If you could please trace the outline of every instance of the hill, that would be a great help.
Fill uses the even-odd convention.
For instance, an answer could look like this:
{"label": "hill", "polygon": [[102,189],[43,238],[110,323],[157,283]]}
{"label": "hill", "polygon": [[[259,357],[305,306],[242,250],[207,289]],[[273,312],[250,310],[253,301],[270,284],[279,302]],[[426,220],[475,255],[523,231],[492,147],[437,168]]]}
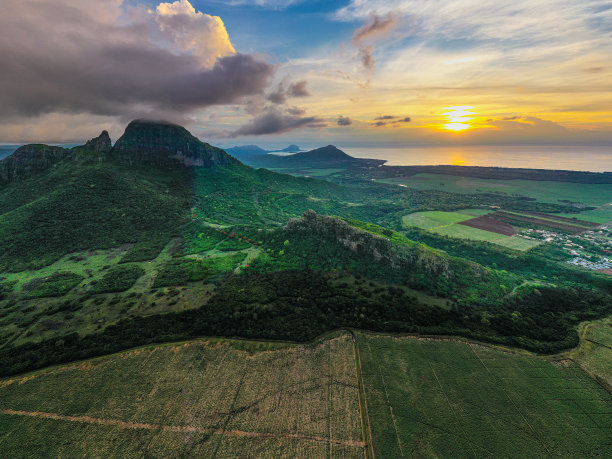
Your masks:
{"label": "hill", "polygon": [[256,145],[246,145],[244,146],[237,146],[225,149],[225,151],[232,156],[242,161],[246,158],[257,156],[262,156],[268,154],[268,151],[263,149]]}
{"label": "hill", "polygon": [[242,161],[248,161],[253,158],[265,157],[270,153],[296,153],[301,151],[299,146],[293,144],[281,150],[266,150],[256,145],[252,145],[236,146],[228,148],[225,151],[229,154]]}
{"label": "hill", "polygon": [[244,158],[245,162],[254,167],[262,167],[287,169],[303,167],[314,168],[331,168],[335,167],[350,168],[365,168],[378,167],[385,163],[385,160],[364,159],[360,159],[352,157],[331,144],[314,150],[281,156],[272,154],[262,155],[256,155]]}
{"label": "hill", "polygon": [[292,144],[283,149],[277,150],[272,150],[272,152],[292,153],[297,153],[302,151],[300,147],[298,145]]}

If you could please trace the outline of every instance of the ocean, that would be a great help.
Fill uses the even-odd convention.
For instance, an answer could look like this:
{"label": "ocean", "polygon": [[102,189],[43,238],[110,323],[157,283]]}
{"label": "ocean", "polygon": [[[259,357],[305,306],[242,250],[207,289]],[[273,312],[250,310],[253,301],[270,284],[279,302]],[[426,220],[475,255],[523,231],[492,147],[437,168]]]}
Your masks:
{"label": "ocean", "polygon": [[433,147],[426,146],[397,148],[383,148],[349,147],[345,148],[338,146],[350,156],[361,158],[386,159],[388,165],[398,166],[415,165],[442,165],[485,166],[519,168],[550,169],[603,172],[612,172],[612,146],[485,146]]}

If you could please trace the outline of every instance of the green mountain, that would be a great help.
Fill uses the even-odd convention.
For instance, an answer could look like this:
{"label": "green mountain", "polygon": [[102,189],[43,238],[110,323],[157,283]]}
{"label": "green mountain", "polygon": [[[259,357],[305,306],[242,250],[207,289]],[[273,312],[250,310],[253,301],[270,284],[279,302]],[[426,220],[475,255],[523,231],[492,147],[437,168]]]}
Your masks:
{"label": "green mountain", "polygon": [[236,165],[237,161],[222,150],[201,141],[190,134],[185,128],[171,123],[145,120],[135,120],[128,124],[124,133],[117,141],[112,150],[112,155],[122,163],[131,164],[153,164],[159,166],[165,166],[176,167],[180,165],[190,167],[208,167]]}
{"label": "green mountain", "polygon": [[282,156],[272,154],[243,156],[243,159],[246,163],[254,167],[289,168],[309,167],[313,168],[338,167],[346,168],[361,167],[378,167],[386,162],[383,160],[365,159],[355,158],[347,154],[333,145],[329,145],[314,150]]}

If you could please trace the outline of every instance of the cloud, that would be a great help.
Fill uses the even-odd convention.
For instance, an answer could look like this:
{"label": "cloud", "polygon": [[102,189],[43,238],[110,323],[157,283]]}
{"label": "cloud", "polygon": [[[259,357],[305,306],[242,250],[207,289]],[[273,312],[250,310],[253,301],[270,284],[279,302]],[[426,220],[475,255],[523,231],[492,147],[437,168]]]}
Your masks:
{"label": "cloud", "polygon": [[352,124],[352,120],[348,117],[345,117],[341,115],[341,116],[338,117],[337,121],[337,125],[340,126],[348,126]]}
{"label": "cloud", "polygon": [[374,46],[366,43],[374,41],[387,33],[395,26],[396,22],[395,18],[391,12],[382,17],[375,13],[371,13],[365,24],[355,30],[353,35],[352,42],[359,50],[359,57],[365,69],[372,71],[374,70],[376,62],[373,56]]}
{"label": "cloud", "polygon": [[286,109],[287,113],[288,113],[292,115],[302,115],[306,112],[305,111],[303,108],[297,107],[289,107]]}
{"label": "cloud", "polygon": [[366,39],[376,38],[389,32],[396,23],[396,20],[391,12],[388,12],[386,16],[381,17],[376,14],[372,14],[368,22],[356,29],[353,35],[353,43],[359,43]]}
{"label": "cloud", "polygon": [[374,70],[376,62],[372,54],[373,52],[373,46],[372,45],[365,47],[363,46],[359,48],[359,56],[362,63],[365,68],[369,70]]}
{"label": "cloud", "polygon": [[196,55],[208,66],[212,66],[218,58],[234,53],[235,50],[230,40],[224,24],[220,17],[208,15],[201,12],[196,12],[195,8],[186,0],[180,0],[173,3],[161,3],[156,8],[155,13],[152,13],[161,32],[169,42],[175,44],[175,49],[187,52],[192,52]]}
{"label": "cloud", "polygon": [[307,81],[302,80],[291,84],[287,92],[289,96],[294,97],[307,97],[311,95],[307,88]]}
{"label": "cloud", "polygon": [[392,126],[396,126],[400,123],[407,123],[412,121],[411,117],[404,117],[392,115],[382,115],[374,118],[374,122],[371,123],[371,126],[377,127],[381,127],[389,125]]}
{"label": "cloud", "polygon": [[285,88],[284,84],[280,83],[274,92],[267,94],[267,99],[271,102],[275,104],[284,104],[288,98],[293,97],[307,97],[311,95],[307,88],[307,81],[302,80],[297,82],[291,83],[288,88]]}
{"label": "cloud", "polygon": [[132,114],[155,112],[185,113],[208,106],[239,102],[245,97],[263,92],[275,70],[274,66],[252,55],[235,53],[220,18],[196,12],[187,1],[160,4],[154,12],[138,8],[127,11],[120,0],[101,2],[94,0],[5,0],[3,6],[11,11],[10,15],[0,15],[0,28],[4,37],[0,43],[0,105],[2,109],[0,116],[3,120],[38,116],[50,113],[108,115],[128,117]]}
{"label": "cloud", "polygon": [[280,104],[278,105],[285,103],[287,98],[286,93],[286,92],[282,87],[278,87],[277,90],[267,95],[267,99],[271,102],[275,104]]}
{"label": "cloud", "polygon": [[298,116],[285,113],[275,108],[271,108],[255,118],[251,121],[234,132],[232,136],[237,136],[275,134],[284,132],[303,127],[321,127],[323,122],[321,119],[313,116],[307,117]]}
{"label": "cloud", "polygon": [[285,9],[295,4],[301,3],[305,0],[231,0],[227,3],[234,6],[255,6],[264,8],[268,9],[279,10]]}

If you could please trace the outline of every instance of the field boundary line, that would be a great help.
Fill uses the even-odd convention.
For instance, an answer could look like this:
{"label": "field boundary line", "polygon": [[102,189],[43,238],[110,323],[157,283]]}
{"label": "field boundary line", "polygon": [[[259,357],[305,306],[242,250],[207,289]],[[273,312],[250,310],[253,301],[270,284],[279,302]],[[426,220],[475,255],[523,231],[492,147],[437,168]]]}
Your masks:
{"label": "field boundary line", "polygon": [[357,381],[360,412],[360,417],[362,428],[363,443],[365,448],[366,458],[375,459],[375,456],[373,446],[373,438],[371,430],[371,425],[368,410],[365,390],[365,386],[363,382],[361,361],[356,336],[352,330],[349,330],[352,338],[355,362],[356,377]]}
{"label": "field boundary line", "polygon": [[30,411],[7,409],[0,409],[0,414],[15,416],[31,417],[63,421],[72,422],[78,422],[88,424],[113,426],[122,429],[149,430],[194,433],[213,434],[254,438],[282,438],[296,440],[312,441],[322,443],[331,443],[345,446],[364,447],[365,445],[362,441],[331,439],[322,437],[305,435],[292,433],[273,433],[235,430],[228,430],[221,428],[190,426],[156,424],[128,422],[116,419],[110,419],[98,418],[87,416],[77,416],[38,411]]}

